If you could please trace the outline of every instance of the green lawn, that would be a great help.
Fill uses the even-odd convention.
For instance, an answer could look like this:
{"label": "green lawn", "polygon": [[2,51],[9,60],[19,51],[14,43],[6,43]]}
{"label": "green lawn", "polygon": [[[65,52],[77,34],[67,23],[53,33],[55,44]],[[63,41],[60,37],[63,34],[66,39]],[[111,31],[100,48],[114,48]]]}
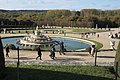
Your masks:
{"label": "green lawn", "polygon": [[107,30],[95,29],[72,29],[72,33],[82,33],[95,32],[105,32]]}
{"label": "green lawn", "polygon": [[[20,68],[20,80],[112,80],[114,79],[113,68],[114,67],[103,67],[87,66],[58,66],[42,65],[21,65]],[[17,80],[17,70],[15,65],[7,65],[6,73],[7,75],[5,79],[3,80]]]}
{"label": "green lawn", "polygon": [[[65,30],[66,33],[81,33],[94,32],[105,32],[107,30],[97,29],[87,29],[73,28],[49,28],[47,29],[38,29],[41,30],[56,30],[60,29],[61,30]],[[26,33],[26,31],[29,33],[33,33],[34,29],[33,30],[17,30],[13,30],[14,35],[15,34],[19,33],[19,31],[20,31],[20,35],[21,34]],[[10,32],[11,33],[12,33],[12,29]],[[8,34],[9,32],[9,31],[7,32]],[[3,33],[3,32],[2,31],[2,33]]]}
{"label": "green lawn", "polygon": [[92,42],[94,42],[96,45],[96,49],[99,49],[103,47],[103,44],[99,43],[99,42],[87,39],[84,39]]}

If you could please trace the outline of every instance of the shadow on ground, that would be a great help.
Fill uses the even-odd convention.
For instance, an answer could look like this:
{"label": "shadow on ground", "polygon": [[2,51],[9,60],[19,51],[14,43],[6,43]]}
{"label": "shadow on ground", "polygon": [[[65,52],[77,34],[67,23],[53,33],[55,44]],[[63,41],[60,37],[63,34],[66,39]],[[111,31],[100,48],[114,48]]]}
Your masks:
{"label": "shadow on ground", "polygon": [[[103,77],[93,76],[88,75],[78,74],[66,72],[58,71],[46,70],[34,69],[24,68],[20,68],[20,79],[18,80],[114,80],[112,79]],[[8,68],[6,69],[7,73],[5,74],[7,74],[6,78],[3,79],[6,80],[17,80],[17,69],[13,68]]]}
{"label": "shadow on ground", "polygon": [[65,62],[78,61],[86,61],[84,59],[80,58],[68,58],[64,57],[60,58],[62,57],[58,57],[54,60],[47,60],[50,61],[58,61]]}
{"label": "shadow on ground", "polygon": [[[35,59],[35,58],[24,57],[20,57],[19,59],[24,60],[28,60]],[[17,59],[19,58],[11,58],[13,59]]]}
{"label": "shadow on ground", "polygon": [[67,54],[65,55],[72,56],[89,56],[89,54]]}
{"label": "shadow on ground", "polygon": [[96,56],[99,58],[116,58],[113,56]]}

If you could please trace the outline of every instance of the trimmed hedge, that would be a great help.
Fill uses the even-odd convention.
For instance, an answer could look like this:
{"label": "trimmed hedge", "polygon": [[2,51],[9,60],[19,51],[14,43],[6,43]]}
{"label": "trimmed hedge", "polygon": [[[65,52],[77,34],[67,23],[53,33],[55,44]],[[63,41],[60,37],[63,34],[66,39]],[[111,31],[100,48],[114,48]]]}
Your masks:
{"label": "trimmed hedge", "polygon": [[119,42],[116,53],[115,60],[115,64],[114,62],[115,66],[114,64],[114,69],[116,72],[116,62],[118,62],[118,75],[120,78],[120,42]]}

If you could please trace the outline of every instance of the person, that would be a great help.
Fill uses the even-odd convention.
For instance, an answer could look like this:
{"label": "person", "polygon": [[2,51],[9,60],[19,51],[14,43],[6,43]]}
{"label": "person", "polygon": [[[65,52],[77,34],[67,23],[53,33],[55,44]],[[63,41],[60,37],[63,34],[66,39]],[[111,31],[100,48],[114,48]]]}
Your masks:
{"label": "person", "polygon": [[96,49],[95,45],[92,45],[91,50],[91,56],[94,57],[95,52],[96,54]]}
{"label": "person", "polygon": [[97,38],[99,38],[99,34],[97,34]]}
{"label": "person", "polygon": [[111,33],[110,31],[108,37],[111,38],[113,37],[112,31]]}
{"label": "person", "polygon": [[[62,41],[60,44],[60,52],[59,52],[61,56],[63,54],[65,55],[64,50],[64,43]],[[61,53],[62,53],[62,54],[61,54]]]}
{"label": "person", "polygon": [[9,57],[9,54],[7,54],[11,51],[9,51],[9,47],[7,43],[6,48],[6,57]]}
{"label": "person", "polygon": [[39,46],[37,52],[38,50],[38,57],[37,55],[36,60],[40,57],[40,60],[42,60],[41,57],[42,55],[40,47]]}
{"label": "person", "polygon": [[51,50],[51,54],[49,56],[53,59],[55,59],[55,47],[53,46]]}
{"label": "person", "polygon": [[88,48],[89,55],[91,55],[91,47]]}
{"label": "person", "polygon": [[118,34],[116,32],[115,34],[115,38],[118,38]]}

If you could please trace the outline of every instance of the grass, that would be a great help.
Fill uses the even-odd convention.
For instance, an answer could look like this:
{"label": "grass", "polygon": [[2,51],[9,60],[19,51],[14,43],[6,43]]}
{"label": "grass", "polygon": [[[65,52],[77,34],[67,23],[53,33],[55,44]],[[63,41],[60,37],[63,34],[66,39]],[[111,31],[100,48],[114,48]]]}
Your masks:
{"label": "grass", "polygon": [[72,33],[87,33],[90,32],[88,33],[95,32],[105,32],[107,30],[95,29],[72,29]]}
{"label": "grass", "polygon": [[[77,34],[82,33],[95,32],[105,32],[107,30],[97,29],[87,29],[73,28],[49,28],[47,29],[38,29],[41,30],[56,30],[60,29],[61,30],[65,30],[66,33],[79,33]],[[22,34],[26,33],[26,31],[29,33],[33,33],[33,30],[36,30],[34,29],[30,30],[17,30],[13,30],[13,34],[18,34],[19,32],[20,31],[20,34]],[[12,33],[12,31],[9,32]],[[2,33],[3,33],[3,32],[2,31]]]}
{"label": "grass", "polygon": [[103,44],[99,43],[99,42],[87,39],[84,39],[90,41],[96,44],[96,49],[99,49],[103,47]]}
{"label": "grass", "polygon": [[[112,73],[113,71],[113,67],[103,67],[87,66],[58,66],[42,65],[21,65],[20,68],[20,80],[113,80],[114,78],[114,74]],[[7,75],[5,79],[3,80],[17,80],[17,70],[15,65],[7,65],[6,73]]]}

